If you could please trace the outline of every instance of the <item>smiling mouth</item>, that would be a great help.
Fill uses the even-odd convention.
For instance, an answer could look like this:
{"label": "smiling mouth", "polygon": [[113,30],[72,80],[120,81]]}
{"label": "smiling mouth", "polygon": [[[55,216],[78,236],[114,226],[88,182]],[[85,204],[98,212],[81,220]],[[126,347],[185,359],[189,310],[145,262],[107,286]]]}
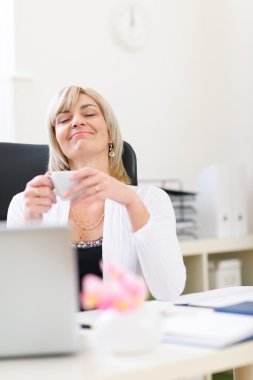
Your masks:
{"label": "smiling mouth", "polygon": [[76,133],[72,135],[70,139],[72,139],[72,138],[84,135],[90,135],[95,133],[88,131],[79,131],[81,132],[76,132]]}

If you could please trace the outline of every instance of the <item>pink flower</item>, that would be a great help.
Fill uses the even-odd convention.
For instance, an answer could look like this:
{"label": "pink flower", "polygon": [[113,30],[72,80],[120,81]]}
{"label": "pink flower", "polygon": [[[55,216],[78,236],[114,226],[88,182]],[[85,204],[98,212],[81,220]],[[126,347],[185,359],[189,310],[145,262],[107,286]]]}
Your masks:
{"label": "pink flower", "polygon": [[85,293],[81,293],[81,301],[85,309],[88,309],[95,308],[101,301],[103,289],[103,284],[101,279],[97,276],[91,274],[84,276],[83,283],[83,288],[85,288]]}
{"label": "pink flower", "polygon": [[104,282],[98,277],[94,275],[88,275],[83,278],[83,292],[81,295],[81,301],[85,309],[96,308],[103,310],[108,309],[114,309],[120,311],[131,310],[136,308],[147,298],[147,290],[143,278],[122,268],[114,263],[110,262],[103,265],[103,272],[106,280]]}

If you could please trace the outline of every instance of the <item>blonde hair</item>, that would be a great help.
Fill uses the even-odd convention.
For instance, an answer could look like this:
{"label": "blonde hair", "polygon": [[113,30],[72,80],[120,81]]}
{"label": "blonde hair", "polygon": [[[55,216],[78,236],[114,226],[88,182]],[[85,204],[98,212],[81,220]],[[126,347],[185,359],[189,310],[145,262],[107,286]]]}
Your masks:
{"label": "blonde hair", "polygon": [[70,170],[70,169],[67,157],[62,152],[61,148],[56,139],[55,130],[55,122],[58,114],[67,111],[76,105],[80,94],[85,94],[92,98],[98,105],[101,111],[107,126],[110,140],[113,145],[113,149],[115,154],[113,158],[109,156],[109,174],[115,178],[125,183],[131,183],[130,179],[127,174],[122,161],[123,142],[117,119],[111,107],[101,95],[94,90],[89,88],[84,88],[76,86],[68,86],[59,91],[52,99],[49,105],[47,117],[47,125],[49,137],[49,162],[48,169],[51,171],[66,170]]}

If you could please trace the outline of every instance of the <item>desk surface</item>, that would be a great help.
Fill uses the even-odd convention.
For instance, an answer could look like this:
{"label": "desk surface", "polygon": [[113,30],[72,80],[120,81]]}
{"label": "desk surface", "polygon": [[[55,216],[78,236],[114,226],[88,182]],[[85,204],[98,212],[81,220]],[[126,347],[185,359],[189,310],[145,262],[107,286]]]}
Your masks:
{"label": "desk surface", "polygon": [[[127,379],[136,380],[162,379],[173,380],[186,376],[194,376],[209,373],[217,372],[235,367],[242,367],[251,365],[253,361],[252,353],[253,351],[253,341],[237,345],[221,350],[215,350],[189,347],[178,345],[161,344],[160,346],[153,350],[144,354],[128,355],[116,355],[106,354],[97,347],[94,342],[94,332],[91,330],[85,330],[80,333],[80,338],[81,350],[77,355],[60,357],[6,360],[0,360],[0,380],[7,380],[87,380],[114,380],[118,379],[123,380]],[[252,366],[238,370],[238,375],[237,380],[251,380],[253,375]]]}

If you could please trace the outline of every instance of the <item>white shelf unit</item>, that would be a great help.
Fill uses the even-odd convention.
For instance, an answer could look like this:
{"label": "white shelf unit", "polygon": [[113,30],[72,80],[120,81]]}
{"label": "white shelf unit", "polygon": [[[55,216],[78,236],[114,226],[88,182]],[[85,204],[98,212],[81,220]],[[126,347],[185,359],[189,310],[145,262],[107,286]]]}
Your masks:
{"label": "white shelf unit", "polygon": [[241,265],[242,285],[253,285],[253,235],[248,235],[248,236],[224,238],[203,239],[184,241],[180,242],[180,246],[183,254],[187,272],[187,279],[184,294],[209,290],[209,285],[208,264],[210,260],[220,260],[236,258],[241,260]]}

